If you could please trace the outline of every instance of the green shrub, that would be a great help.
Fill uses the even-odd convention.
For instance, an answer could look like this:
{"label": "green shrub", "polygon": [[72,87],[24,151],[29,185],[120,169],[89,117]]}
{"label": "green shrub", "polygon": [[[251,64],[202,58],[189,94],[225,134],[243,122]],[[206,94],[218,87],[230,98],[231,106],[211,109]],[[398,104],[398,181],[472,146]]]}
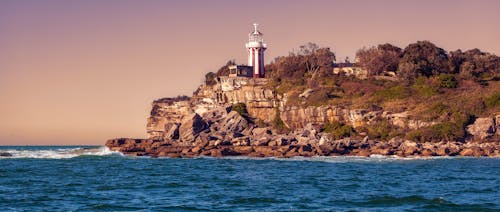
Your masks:
{"label": "green shrub", "polygon": [[458,86],[458,82],[455,77],[454,75],[450,74],[440,74],[438,77],[438,78],[440,85],[441,88],[455,88]]}
{"label": "green shrub", "polygon": [[217,79],[217,74],[212,72],[210,72],[205,75],[205,84],[209,86],[213,86],[213,85],[217,84],[216,77]]}
{"label": "green shrub", "polygon": [[236,103],[238,104],[233,104],[231,107],[231,111],[235,111],[239,113],[242,116],[246,118],[250,117],[249,116],[246,106],[244,103]]}
{"label": "green shrub", "polygon": [[460,140],[464,137],[465,133],[463,128],[460,123],[450,122],[444,122],[432,126],[419,129],[408,133],[406,137],[407,139],[419,142],[437,141],[455,141]]}
{"label": "green shrub", "polygon": [[433,86],[428,83],[425,77],[419,77],[412,86],[412,88],[416,91],[422,96],[426,97],[430,97],[435,95],[438,94],[437,88]]}
{"label": "green shrub", "polygon": [[496,92],[490,96],[486,97],[484,100],[484,102],[487,108],[495,108],[500,106],[500,92]]}
{"label": "green shrub", "polygon": [[306,104],[308,106],[319,106],[327,104],[329,99],[328,92],[328,91],[324,89],[314,91],[307,99]]}
{"label": "green shrub", "polygon": [[433,120],[445,115],[449,115],[448,114],[450,111],[451,110],[449,106],[442,103],[435,103],[426,110],[425,110],[423,115],[425,120]]}
{"label": "green shrub", "polygon": [[401,85],[397,85],[397,86],[392,87],[378,91],[375,94],[375,96],[382,99],[383,100],[389,100],[402,99],[407,98],[410,94],[409,89],[406,87]]}
{"label": "green shrub", "polygon": [[386,140],[397,136],[401,136],[402,133],[401,130],[392,125],[386,120],[381,120],[379,122],[366,127],[367,133],[370,138],[372,138]]}
{"label": "green shrub", "polygon": [[465,127],[473,122],[475,117],[471,115],[464,113],[459,112],[455,112],[450,115],[449,121],[418,129],[411,132],[406,135],[406,138],[410,140],[423,142],[432,141],[461,141],[465,136]]}
{"label": "green shrub", "polygon": [[323,128],[323,132],[329,133],[333,134],[331,135],[336,139],[341,139],[341,138],[353,136],[355,132],[354,130],[355,129],[348,125],[346,125],[337,121],[333,121],[335,122],[326,123]]}
{"label": "green shrub", "polygon": [[281,133],[289,131],[289,130],[286,126],[282,119],[281,120],[279,109],[277,108],[275,108],[275,115],[273,121],[273,127],[279,131]]}

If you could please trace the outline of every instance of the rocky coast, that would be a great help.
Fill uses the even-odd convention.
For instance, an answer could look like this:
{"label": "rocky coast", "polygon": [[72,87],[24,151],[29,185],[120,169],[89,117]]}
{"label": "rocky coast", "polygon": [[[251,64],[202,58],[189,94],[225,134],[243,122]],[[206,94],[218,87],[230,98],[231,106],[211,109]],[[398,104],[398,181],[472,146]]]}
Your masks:
{"label": "rocky coast", "polygon": [[[319,51],[310,55],[285,57],[266,68],[270,76],[260,77],[241,76],[230,71],[230,62],[216,73],[208,73],[204,83],[198,87],[192,96],[182,96],[154,100],[146,128],[147,138],[141,139],[120,138],[108,140],[105,146],[128,155],[157,157],[238,156],[263,157],[326,156],[346,155],[350,156],[393,155],[402,157],[435,156],[449,156],[500,157],[500,82],[495,78],[479,80],[469,79],[460,75],[443,74],[410,80],[402,77],[374,76],[367,78],[331,72],[329,62],[322,70],[324,77],[315,77],[299,71],[306,68],[299,65],[321,56]],[[291,68],[285,64],[306,60]],[[431,45],[424,41],[413,45]],[[301,72],[296,76],[290,73]]]}
{"label": "rocky coast", "polygon": [[263,157],[288,157],[301,156],[305,157],[318,156],[359,156],[368,157],[374,155],[409,157],[447,156],[500,157],[500,141],[493,139],[476,140],[464,142],[416,142],[396,137],[386,141],[371,139],[369,137],[359,138],[352,137],[340,139],[334,139],[330,133],[321,132],[320,128],[310,123],[304,127],[289,133],[280,133],[269,127],[259,127],[237,112],[227,108],[220,107],[206,112],[201,116],[195,113],[183,117],[180,125],[174,124],[166,128],[161,137],[155,136],[148,139],[137,139],[121,138],[108,140],[105,145],[112,150],[121,152],[126,155],[135,156],[166,157],[176,158],[181,157],[188,157],[208,156],[213,157],[236,156]]}

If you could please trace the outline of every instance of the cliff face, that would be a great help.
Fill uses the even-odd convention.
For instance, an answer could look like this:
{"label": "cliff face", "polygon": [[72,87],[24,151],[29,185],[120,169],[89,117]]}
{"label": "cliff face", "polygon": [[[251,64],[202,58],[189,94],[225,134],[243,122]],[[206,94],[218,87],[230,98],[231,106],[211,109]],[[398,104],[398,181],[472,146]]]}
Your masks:
{"label": "cliff face", "polygon": [[313,106],[306,107],[290,106],[285,106],[281,112],[280,116],[283,121],[288,127],[293,129],[302,128],[308,124],[322,124],[335,121],[339,121],[350,125],[356,128],[357,127],[364,126],[374,121],[375,119],[380,117],[382,113],[380,110],[370,111],[362,109],[348,109],[331,105],[333,106],[321,106],[317,107]]}
{"label": "cliff face", "polygon": [[153,102],[150,117],[148,118],[147,131],[149,139],[167,139],[178,138],[177,132],[182,123],[184,118],[191,116],[195,114],[202,115],[216,108],[224,108],[237,103],[245,103],[249,116],[257,120],[261,120],[267,123],[271,122],[275,116],[275,108],[277,108],[279,103],[277,96],[273,90],[266,87],[267,83],[267,79],[258,79],[239,77],[230,78],[228,77],[222,77],[218,84],[211,86],[201,85],[191,98],[165,98]]}
{"label": "cliff face", "polygon": [[160,99],[152,103],[152,109],[149,117],[147,123],[147,129],[148,138],[153,139],[165,139],[163,138],[171,139],[177,137],[175,132],[181,123],[182,119],[190,114],[194,113],[193,109],[190,105],[190,99]]}
{"label": "cliff face", "polygon": [[[152,103],[151,115],[148,119],[147,128],[148,138],[158,140],[178,140],[182,142],[192,142],[196,140],[197,134],[207,129],[218,120],[213,120],[214,111],[229,110],[230,106],[237,103],[245,103],[249,117],[255,122],[272,123],[276,118],[276,111],[286,127],[292,130],[300,129],[310,125],[319,126],[336,121],[349,125],[355,128],[370,126],[375,126],[382,120],[398,128],[414,130],[439,124],[435,121],[424,121],[411,118],[408,112],[394,113],[379,107],[368,109],[347,108],[335,105],[317,106],[289,106],[286,100],[269,88],[267,79],[258,79],[239,77],[221,77],[217,84],[211,86],[203,85],[190,97],[166,98],[157,100]],[[467,127],[467,133],[474,139],[493,139],[500,135],[500,129],[499,125],[500,115],[493,117],[478,118],[474,123]],[[199,127],[192,132],[193,126]]]}

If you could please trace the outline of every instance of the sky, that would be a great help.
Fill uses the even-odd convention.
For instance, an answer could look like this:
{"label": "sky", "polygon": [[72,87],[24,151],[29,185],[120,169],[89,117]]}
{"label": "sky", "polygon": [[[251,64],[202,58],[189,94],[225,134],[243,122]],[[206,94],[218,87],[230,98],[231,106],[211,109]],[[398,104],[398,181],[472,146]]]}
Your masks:
{"label": "sky", "polygon": [[216,70],[232,58],[243,65],[246,61],[246,51],[244,45],[256,21],[268,46],[265,57],[266,64],[276,57],[284,55],[306,42],[313,42],[325,47],[329,47],[337,54],[337,58],[353,57],[358,49],[384,43],[390,43],[403,48],[409,44],[421,40],[428,40],[447,50],[478,48],[496,55],[500,55],[500,0],[319,0],[247,0],[243,1],[227,0],[146,0],[142,1],[130,0],[0,0],[0,145],[103,145],[107,139],[121,137],[146,138],[146,122],[152,101],[159,98],[191,94],[202,83],[205,73]]}

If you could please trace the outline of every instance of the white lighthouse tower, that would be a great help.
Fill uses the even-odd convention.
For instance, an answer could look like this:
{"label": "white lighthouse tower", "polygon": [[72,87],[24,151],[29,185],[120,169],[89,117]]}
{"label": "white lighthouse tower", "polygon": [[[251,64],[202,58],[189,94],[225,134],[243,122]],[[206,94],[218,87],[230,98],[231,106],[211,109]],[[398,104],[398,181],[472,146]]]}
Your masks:
{"label": "white lighthouse tower", "polygon": [[262,78],[265,76],[264,63],[264,52],[267,48],[267,46],[264,42],[263,38],[263,34],[257,30],[257,28],[258,24],[254,23],[253,25],[254,27],[254,31],[249,34],[249,40],[246,44],[246,48],[248,49],[248,66],[252,66],[253,68],[253,74],[254,78]]}

